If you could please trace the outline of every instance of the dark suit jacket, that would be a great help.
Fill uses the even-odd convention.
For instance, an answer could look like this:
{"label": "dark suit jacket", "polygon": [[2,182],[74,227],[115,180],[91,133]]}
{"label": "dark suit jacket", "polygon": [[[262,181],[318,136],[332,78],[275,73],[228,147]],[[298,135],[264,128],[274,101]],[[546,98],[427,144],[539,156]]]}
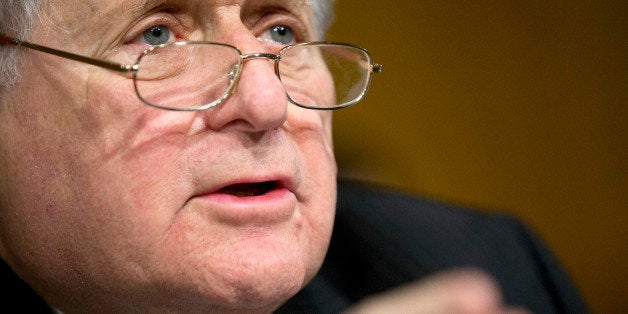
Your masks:
{"label": "dark suit jacket", "polygon": [[[308,286],[279,309],[277,313],[337,313],[364,297],[431,274],[437,271],[460,266],[471,266],[481,268],[493,276],[501,286],[504,297],[508,304],[524,306],[536,313],[588,313],[584,303],[566,275],[543,244],[520,222],[508,216],[484,213],[389,191],[353,182],[340,181],[336,221],[328,255],[319,273]],[[24,313],[50,313],[46,304],[0,260],[0,272],[3,309],[15,308]]]}
{"label": "dark suit jacket", "polygon": [[281,308],[278,313],[337,313],[364,297],[449,268],[467,266],[480,268],[493,276],[500,286],[506,303],[526,307],[534,313],[588,313],[588,309],[568,277],[542,242],[518,220],[503,214],[492,214],[454,206],[355,182],[340,182],[336,220],[329,252],[320,272],[310,284]]}

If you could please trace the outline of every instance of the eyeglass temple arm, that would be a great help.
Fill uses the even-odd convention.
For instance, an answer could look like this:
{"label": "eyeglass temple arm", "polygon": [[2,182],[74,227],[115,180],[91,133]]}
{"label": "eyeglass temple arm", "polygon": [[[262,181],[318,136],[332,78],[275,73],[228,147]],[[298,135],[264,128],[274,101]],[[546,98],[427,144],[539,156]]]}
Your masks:
{"label": "eyeglass temple arm", "polygon": [[10,45],[21,46],[65,58],[86,63],[116,71],[125,73],[133,70],[133,65],[128,65],[105,61],[63,51],[39,45],[8,36],[0,33],[0,45]]}

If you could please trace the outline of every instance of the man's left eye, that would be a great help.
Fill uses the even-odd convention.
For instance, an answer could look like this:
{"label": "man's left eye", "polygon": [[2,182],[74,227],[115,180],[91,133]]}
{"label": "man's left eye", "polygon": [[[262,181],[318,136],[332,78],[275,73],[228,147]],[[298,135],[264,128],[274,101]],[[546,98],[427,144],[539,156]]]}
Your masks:
{"label": "man's left eye", "polygon": [[271,27],[263,33],[260,37],[260,39],[267,40],[275,42],[282,44],[291,44],[294,40],[294,35],[293,31],[289,26],[281,25],[276,25]]}
{"label": "man's left eye", "polygon": [[170,30],[168,27],[161,25],[158,25],[151,27],[143,32],[142,35],[143,40],[148,44],[153,46],[160,45],[167,43],[171,40],[172,35]]}

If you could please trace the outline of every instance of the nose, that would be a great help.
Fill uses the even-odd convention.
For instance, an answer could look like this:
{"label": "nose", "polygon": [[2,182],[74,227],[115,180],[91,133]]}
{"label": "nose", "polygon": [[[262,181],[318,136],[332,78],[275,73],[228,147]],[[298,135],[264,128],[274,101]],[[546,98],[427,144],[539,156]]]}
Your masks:
{"label": "nose", "polygon": [[231,127],[248,132],[258,132],[278,128],[286,121],[288,113],[288,99],[284,88],[274,70],[274,63],[277,56],[272,54],[262,53],[243,54],[242,68],[234,92],[224,101],[216,107],[206,110],[207,125],[214,130],[219,130],[227,127]]}

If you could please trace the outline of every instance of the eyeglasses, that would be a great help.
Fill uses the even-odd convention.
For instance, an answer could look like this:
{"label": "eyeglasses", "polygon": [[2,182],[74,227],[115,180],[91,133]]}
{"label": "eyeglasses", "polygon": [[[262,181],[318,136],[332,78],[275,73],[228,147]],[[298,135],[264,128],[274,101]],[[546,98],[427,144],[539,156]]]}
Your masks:
{"label": "eyeglasses", "polygon": [[31,43],[0,34],[0,45],[13,44],[123,73],[132,73],[135,91],[140,100],[148,105],[162,109],[184,111],[203,110],[217,105],[234,93],[242,71],[243,62],[251,59],[262,58],[273,60],[275,73],[283,84],[288,99],[291,103],[304,108],[324,110],[338,109],[355,104],[363,98],[369,86],[372,73],[382,72],[382,65],[371,62],[371,57],[365,49],[348,44],[327,42],[313,42],[293,44],[282,48],[277,54],[265,53],[242,54],[238,48],[227,44],[211,42],[177,42],[154,46],[142,52],[134,64],[121,64],[83,56]]}

